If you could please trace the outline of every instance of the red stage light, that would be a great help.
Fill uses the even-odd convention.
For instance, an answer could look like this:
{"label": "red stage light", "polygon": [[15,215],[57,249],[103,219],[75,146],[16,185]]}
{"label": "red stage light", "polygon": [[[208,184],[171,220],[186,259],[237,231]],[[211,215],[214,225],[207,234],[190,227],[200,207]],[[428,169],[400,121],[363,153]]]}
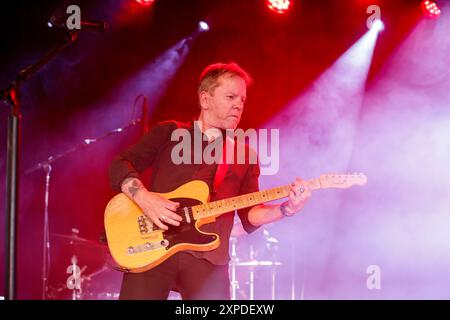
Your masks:
{"label": "red stage light", "polygon": [[426,0],[427,1],[422,1],[421,6],[424,13],[428,16],[432,18],[437,18],[440,14],[440,10],[436,4],[432,1]]}
{"label": "red stage light", "polygon": [[134,0],[138,3],[145,6],[148,6],[154,3],[155,0]]}
{"label": "red stage light", "polygon": [[267,0],[267,7],[272,11],[277,13],[282,14],[288,11],[291,3],[289,0]]}

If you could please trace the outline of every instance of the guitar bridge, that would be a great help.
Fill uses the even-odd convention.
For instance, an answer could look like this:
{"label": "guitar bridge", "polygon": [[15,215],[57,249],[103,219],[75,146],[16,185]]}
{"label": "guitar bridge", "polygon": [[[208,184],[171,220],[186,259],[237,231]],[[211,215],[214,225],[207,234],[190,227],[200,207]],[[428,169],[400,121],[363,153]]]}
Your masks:
{"label": "guitar bridge", "polygon": [[145,236],[149,234],[158,229],[155,226],[146,216],[142,215],[140,217],[139,215],[137,219],[138,221],[138,226],[141,236]]}

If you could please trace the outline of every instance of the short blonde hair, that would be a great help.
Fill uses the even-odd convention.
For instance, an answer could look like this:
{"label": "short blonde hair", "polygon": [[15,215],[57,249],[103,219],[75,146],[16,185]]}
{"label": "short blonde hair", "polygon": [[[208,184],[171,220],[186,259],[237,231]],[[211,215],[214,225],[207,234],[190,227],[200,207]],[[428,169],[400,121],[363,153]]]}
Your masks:
{"label": "short blonde hair", "polygon": [[229,63],[218,63],[212,64],[206,67],[201,74],[199,81],[198,94],[205,91],[212,93],[218,85],[218,80],[221,76],[225,75],[238,76],[242,78],[245,82],[248,88],[253,82],[252,77],[243,69],[236,63],[231,62]]}

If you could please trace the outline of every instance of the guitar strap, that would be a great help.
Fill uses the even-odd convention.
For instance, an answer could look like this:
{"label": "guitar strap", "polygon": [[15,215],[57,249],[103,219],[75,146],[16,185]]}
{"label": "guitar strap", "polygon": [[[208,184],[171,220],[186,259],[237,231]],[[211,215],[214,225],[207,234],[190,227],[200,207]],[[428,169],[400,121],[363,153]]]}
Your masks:
{"label": "guitar strap", "polygon": [[230,138],[225,135],[225,143],[223,144],[222,159],[221,163],[218,164],[213,184],[213,193],[216,194],[220,187],[225,177],[229,167],[229,163],[227,163],[227,157],[226,150],[233,150],[229,148],[234,148],[234,141]]}

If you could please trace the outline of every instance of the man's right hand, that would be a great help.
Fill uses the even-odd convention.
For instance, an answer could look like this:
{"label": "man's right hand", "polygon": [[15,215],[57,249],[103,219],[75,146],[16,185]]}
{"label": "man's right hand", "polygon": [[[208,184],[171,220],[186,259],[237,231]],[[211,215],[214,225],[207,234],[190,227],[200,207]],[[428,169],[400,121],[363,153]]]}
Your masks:
{"label": "man's right hand", "polygon": [[136,194],[135,201],[149,219],[160,228],[164,230],[168,230],[168,227],[163,223],[166,223],[175,226],[179,226],[181,221],[182,221],[182,217],[176,214],[175,212],[180,205],[179,203],[171,201],[163,197],[158,194],[151,192],[145,189],[142,189]]}
{"label": "man's right hand", "polygon": [[125,180],[122,184],[122,191],[135,202],[142,210],[145,215],[156,225],[163,230],[168,230],[168,226],[163,223],[166,223],[175,226],[179,226],[183,218],[175,213],[175,212],[179,206],[179,203],[171,201],[155,193],[149,191],[145,188],[140,180],[136,178],[131,178]]}

